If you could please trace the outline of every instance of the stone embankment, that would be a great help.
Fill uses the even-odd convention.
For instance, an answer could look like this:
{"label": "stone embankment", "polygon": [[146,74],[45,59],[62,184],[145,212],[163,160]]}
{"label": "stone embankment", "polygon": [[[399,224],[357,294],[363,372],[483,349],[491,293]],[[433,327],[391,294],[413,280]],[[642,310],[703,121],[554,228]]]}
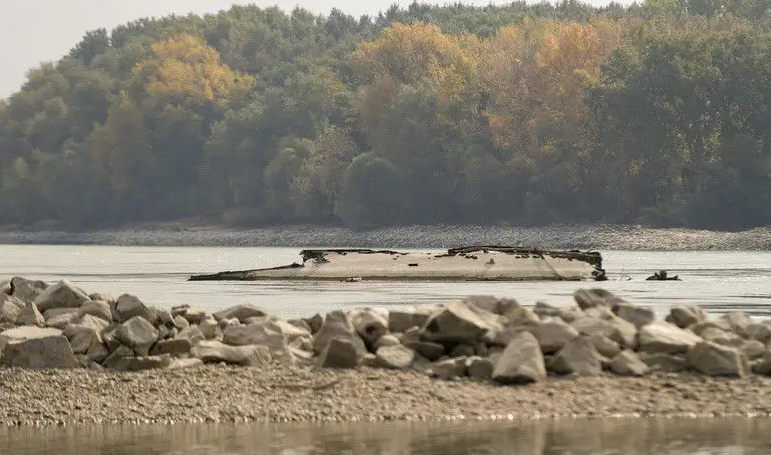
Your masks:
{"label": "stone embankment", "polygon": [[[698,306],[674,306],[665,320],[657,320],[652,309],[635,305],[601,289],[580,289],[574,293],[576,306],[555,307],[540,303],[529,309],[510,299],[476,296],[438,306],[390,309],[358,308],[293,320],[279,319],[252,305],[240,305],[211,314],[186,306],[168,309],[145,305],[138,297],[126,293],[116,298],[102,294],[88,294],[65,279],[53,284],[16,277],[0,284],[0,366],[0,423],[26,423],[30,418],[26,413],[41,396],[27,397],[17,406],[10,405],[33,386],[26,381],[65,384],[90,390],[81,400],[64,406],[66,414],[43,410],[35,421],[66,421],[104,398],[107,389],[117,390],[115,379],[131,385],[129,401],[158,396],[165,404],[148,414],[108,413],[103,419],[150,421],[172,419],[171,402],[193,396],[202,388],[210,392],[195,401],[205,417],[213,393],[233,402],[239,412],[210,419],[276,419],[297,420],[352,419],[388,415],[392,418],[426,417],[426,399],[436,412],[434,418],[455,414],[486,416],[494,410],[519,416],[657,412],[768,413],[758,400],[771,390],[771,321],[757,321],[738,311],[712,319]],[[741,378],[731,383],[749,385],[745,400],[730,404],[722,400],[725,390],[694,407],[680,406],[682,400],[710,391],[712,381]],[[626,406],[617,400],[639,387],[677,390],[676,398],[664,407]],[[319,405],[306,403],[289,393],[292,388],[316,394],[332,388],[338,391],[317,412],[307,413]],[[545,401],[523,406],[521,399],[531,393]],[[70,400],[62,394],[47,397],[53,409],[63,409],[54,400]],[[262,388],[259,399],[231,396]],[[391,384],[377,394],[370,381]],[[566,409],[556,409],[550,399],[567,402]],[[582,402],[589,391],[600,401]],[[86,419],[104,412],[103,408],[81,416]],[[467,388],[450,391],[448,384],[460,384]],[[334,401],[347,393],[354,402]],[[188,372],[200,379],[190,382]],[[377,401],[389,395],[391,402]]]}

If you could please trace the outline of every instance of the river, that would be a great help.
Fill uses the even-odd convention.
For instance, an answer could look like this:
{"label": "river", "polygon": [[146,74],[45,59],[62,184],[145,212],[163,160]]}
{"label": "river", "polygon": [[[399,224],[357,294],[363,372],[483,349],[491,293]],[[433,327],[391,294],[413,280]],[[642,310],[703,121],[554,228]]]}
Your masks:
{"label": "river", "polygon": [[[270,313],[289,318],[358,305],[396,305],[445,302],[455,298],[476,294],[515,298],[522,304],[531,305],[540,300],[558,305],[571,304],[573,291],[581,287],[600,287],[608,289],[636,303],[650,305],[660,314],[664,314],[672,304],[696,303],[717,314],[737,308],[762,318],[771,314],[771,252],[680,252],[601,251],[609,278],[607,282],[472,282],[450,283],[410,282],[368,282],[350,283],[328,282],[187,282],[187,277],[196,274],[281,265],[299,260],[299,248],[259,248],[66,246],[0,245],[0,278],[16,275],[49,281],[66,278],[89,292],[105,292],[116,296],[125,293],[135,294],[148,304],[168,307],[183,304],[199,307],[207,311],[215,311],[238,303],[251,303],[262,307]],[[662,268],[680,276],[682,281],[654,282],[644,281],[647,276]]]}
{"label": "river", "polygon": [[579,420],[490,423],[469,422],[436,424],[418,423],[385,423],[314,425],[246,425],[145,426],[135,427],[128,426],[46,429],[0,429],[0,446],[7,455],[199,455],[319,455],[323,454],[368,455],[684,455],[766,455],[771,452],[771,440],[767,436],[771,428],[771,420],[627,419]]}

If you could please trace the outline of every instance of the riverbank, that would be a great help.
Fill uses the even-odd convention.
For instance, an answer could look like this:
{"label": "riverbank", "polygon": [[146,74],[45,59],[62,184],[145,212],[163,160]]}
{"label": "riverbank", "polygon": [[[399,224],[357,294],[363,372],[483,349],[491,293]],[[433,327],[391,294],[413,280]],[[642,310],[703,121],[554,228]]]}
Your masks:
{"label": "riverbank", "polygon": [[659,373],[642,378],[581,377],[577,378],[553,378],[523,387],[504,387],[473,380],[439,381],[418,373],[367,368],[356,370],[321,370],[308,367],[290,367],[278,365],[257,368],[214,365],[204,365],[180,370],[156,370],[133,373],[103,372],[82,369],[70,370],[36,371],[21,369],[0,369],[0,425],[7,426],[94,424],[161,424],[215,422],[343,422],[366,421],[517,420],[588,417],[597,418],[684,417],[770,417],[771,409],[767,399],[771,387],[771,378],[754,377],[745,381],[705,377],[687,374]]}
{"label": "riverbank", "polygon": [[66,280],[50,283],[18,277],[0,283],[0,425],[55,425],[78,423],[120,423],[433,420],[462,419],[531,419],[573,417],[771,416],[765,397],[771,392],[771,321],[755,319],[738,310],[714,318],[697,305],[675,305],[662,321],[650,307],[638,306],[603,289],[577,289],[573,305],[553,306],[540,302],[531,307],[506,298],[474,296],[438,305],[388,308],[358,307],[288,320],[270,315],[254,305],[238,305],[210,314],[187,305],[167,308],[146,305],[135,295],[89,294]]}
{"label": "riverbank", "polygon": [[338,227],[288,226],[243,230],[191,223],[175,224],[163,224],[86,232],[71,232],[47,230],[29,231],[8,230],[0,231],[0,244],[62,244],[142,246],[226,246],[255,247],[260,246],[311,247],[445,248],[466,245],[516,245],[558,249],[599,249],[660,251],[665,250],[771,250],[771,228],[767,227],[739,232],[725,232],[685,229],[657,229],[625,225],[558,225],[533,228],[476,226],[417,226],[384,228],[360,232]]}

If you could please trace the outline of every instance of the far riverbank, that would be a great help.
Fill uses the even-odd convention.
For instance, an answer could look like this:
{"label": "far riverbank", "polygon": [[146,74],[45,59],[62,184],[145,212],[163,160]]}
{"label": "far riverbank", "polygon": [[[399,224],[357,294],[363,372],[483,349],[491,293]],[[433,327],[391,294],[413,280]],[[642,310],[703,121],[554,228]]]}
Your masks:
{"label": "far riverbank", "polygon": [[658,229],[627,225],[556,225],[541,227],[447,226],[412,226],[383,228],[359,232],[340,227],[308,226],[281,226],[250,229],[235,229],[226,227],[188,223],[171,223],[79,232],[48,230],[23,231],[19,230],[0,230],[0,244],[54,244],[132,246],[198,246],[247,247],[273,246],[292,247],[332,247],[431,248],[439,249],[467,245],[516,245],[558,249],[605,249],[635,251],[657,251],[678,250],[701,251],[754,251],[771,249],[771,226],[738,232],[724,232],[678,228]]}

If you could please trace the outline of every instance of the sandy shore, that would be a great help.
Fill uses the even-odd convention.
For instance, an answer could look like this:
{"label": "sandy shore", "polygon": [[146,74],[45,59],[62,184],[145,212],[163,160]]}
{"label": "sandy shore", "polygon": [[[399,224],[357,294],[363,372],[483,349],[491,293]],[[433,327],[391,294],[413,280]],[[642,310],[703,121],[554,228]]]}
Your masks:
{"label": "sandy shore", "polygon": [[150,246],[245,246],[325,247],[334,246],[404,248],[446,248],[472,244],[536,246],[542,248],[573,249],[660,250],[754,250],[771,249],[771,226],[740,232],[721,232],[686,229],[655,229],[624,225],[560,225],[532,228],[476,226],[415,226],[387,228],[358,232],[343,228],[310,226],[287,226],[242,230],[213,226],[193,225],[189,224],[145,226],[87,232],[41,231],[32,232],[8,230],[0,231],[0,244],[64,244]]}
{"label": "sandy shore", "polygon": [[551,378],[543,382],[517,387],[502,387],[471,380],[439,381],[417,373],[365,368],[358,370],[323,370],[306,367],[282,367],[277,365],[266,368],[203,366],[186,369],[126,373],[68,370],[39,371],[16,369],[0,369],[0,426],[117,423],[126,424],[220,422],[308,422],[494,420],[593,417],[723,417],[727,416],[766,417],[771,416],[771,406],[767,398],[771,392],[771,378],[753,377],[743,380],[720,379],[686,374],[653,374],[643,378],[593,377],[571,378]]}

